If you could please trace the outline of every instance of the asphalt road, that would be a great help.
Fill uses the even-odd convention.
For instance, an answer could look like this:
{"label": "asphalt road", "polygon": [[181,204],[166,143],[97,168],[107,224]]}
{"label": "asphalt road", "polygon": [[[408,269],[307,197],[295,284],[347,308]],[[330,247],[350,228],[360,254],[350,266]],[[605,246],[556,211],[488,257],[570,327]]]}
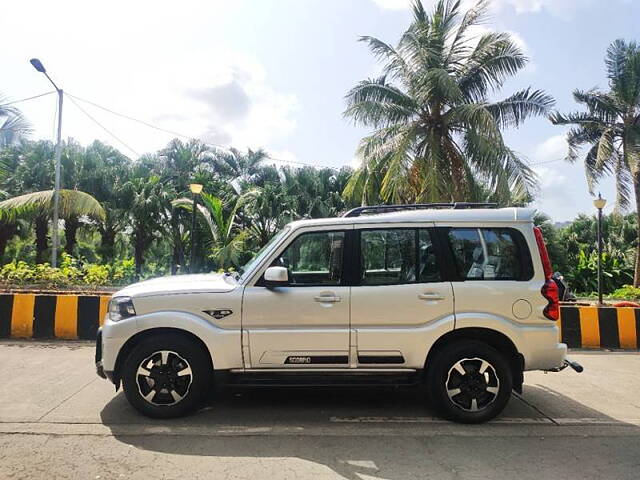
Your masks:
{"label": "asphalt road", "polygon": [[408,480],[413,479],[640,479],[640,353],[575,352],[571,355],[586,367],[581,376],[569,370],[557,374],[527,373],[523,397],[514,396],[502,416],[489,424],[472,426],[452,424],[434,417],[420,389],[273,389],[217,390],[205,408],[188,418],[168,421],[150,420],[135,413],[109,383],[95,376],[90,343],[0,341],[0,479],[35,478],[119,479],[123,478],[282,479]]}

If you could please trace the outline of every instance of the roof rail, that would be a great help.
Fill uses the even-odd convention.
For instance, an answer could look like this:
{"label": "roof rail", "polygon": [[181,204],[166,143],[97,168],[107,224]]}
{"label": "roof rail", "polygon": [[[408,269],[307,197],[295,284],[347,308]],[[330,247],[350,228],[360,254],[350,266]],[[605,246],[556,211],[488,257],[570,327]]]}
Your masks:
{"label": "roof rail", "polygon": [[497,203],[487,202],[482,203],[464,202],[455,202],[453,203],[424,203],[416,204],[394,205],[383,205],[363,206],[354,208],[346,212],[342,217],[357,217],[362,215],[395,212],[409,210],[434,209],[465,209],[488,208],[497,208]]}

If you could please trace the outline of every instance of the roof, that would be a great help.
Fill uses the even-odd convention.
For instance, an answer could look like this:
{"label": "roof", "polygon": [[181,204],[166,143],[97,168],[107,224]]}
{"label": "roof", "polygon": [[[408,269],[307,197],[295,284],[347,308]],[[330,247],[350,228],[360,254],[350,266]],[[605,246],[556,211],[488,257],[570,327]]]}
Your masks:
{"label": "roof", "polygon": [[407,223],[440,222],[452,223],[459,222],[490,223],[525,223],[532,222],[536,210],[532,208],[502,208],[498,209],[431,209],[411,210],[354,217],[344,217],[313,219],[295,221],[290,224],[293,228],[299,228],[305,226],[342,225],[386,223]]}

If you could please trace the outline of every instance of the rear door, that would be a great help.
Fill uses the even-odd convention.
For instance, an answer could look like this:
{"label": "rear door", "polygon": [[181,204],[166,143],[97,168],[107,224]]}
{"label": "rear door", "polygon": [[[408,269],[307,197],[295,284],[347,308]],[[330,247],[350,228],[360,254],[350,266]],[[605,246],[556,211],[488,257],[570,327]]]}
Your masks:
{"label": "rear door", "polygon": [[355,240],[359,267],[354,279],[351,296],[351,314],[352,344],[357,345],[357,366],[361,368],[422,368],[429,348],[436,339],[454,327],[453,310],[453,293],[451,283],[443,280],[438,246],[434,240],[432,229],[427,224],[420,227],[391,225],[384,226],[355,226]]}

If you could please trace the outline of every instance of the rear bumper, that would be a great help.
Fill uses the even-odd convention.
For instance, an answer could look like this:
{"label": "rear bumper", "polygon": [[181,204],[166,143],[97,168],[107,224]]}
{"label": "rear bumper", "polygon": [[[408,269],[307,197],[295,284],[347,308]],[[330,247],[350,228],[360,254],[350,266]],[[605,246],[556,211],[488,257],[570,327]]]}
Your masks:
{"label": "rear bumper", "polygon": [[540,349],[540,348],[530,351],[528,356],[525,356],[525,370],[550,370],[561,367],[564,363],[567,353],[567,345],[563,343],[557,343],[549,348]]}

